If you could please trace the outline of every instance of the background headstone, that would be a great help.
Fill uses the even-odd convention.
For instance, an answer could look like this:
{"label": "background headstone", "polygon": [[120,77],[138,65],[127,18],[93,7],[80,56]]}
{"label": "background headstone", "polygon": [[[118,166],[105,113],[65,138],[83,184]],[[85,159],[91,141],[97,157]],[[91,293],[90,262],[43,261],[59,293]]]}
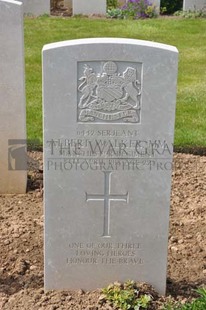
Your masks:
{"label": "background headstone", "polygon": [[206,0],[184,0],[183,3],[183,11],[189,11],[189,10],[193,11],[198,10],[202,10],[204,7],[206,10]]}
{"label": "background headstone", "polygon": [[26,128],[25,95],[24,66],[24,53],[23,30],[23,16],[22,3],[14,1],[7,1],[1,0],[0,3],[0,146],[0,193],[25,193],[27,180],[26,163],[27,159],[26,154]]}
{"label": "background headstone", "polygon": [[86,0],[88,1],[82,0],[73,0],[73,5],[72,3],[73,9],[73,15],[81,14],[85,15],[96,14],[100,14],[105,15],[106,13],[106,0]]}
{"label": "background headstone", "polygon": [[150,2],[156,6],[156,10],[158,14],[160,11],[160,0],[151,0]]}
{"label": "background headstone", "polygon": [[31,14],[35,16],[46,14],[50,14],[50,0],[20,0],[23,4],[23,10],[24,14]]}
{"label": "background headstone", "polygon": [[44,138],[45,242],[45,289],[84,289],[88,290],[103,287],[116,280],[123,281],[130,279],[138,281],[145,281],[151,284],[161,293],[165,293],[166,277],[168,233],[171,182],[172,148],[174,129],[178,53],[176,48],[158,43],[134,40],[107,38],[75,40],[46,45],[43,50],[43,70]]}

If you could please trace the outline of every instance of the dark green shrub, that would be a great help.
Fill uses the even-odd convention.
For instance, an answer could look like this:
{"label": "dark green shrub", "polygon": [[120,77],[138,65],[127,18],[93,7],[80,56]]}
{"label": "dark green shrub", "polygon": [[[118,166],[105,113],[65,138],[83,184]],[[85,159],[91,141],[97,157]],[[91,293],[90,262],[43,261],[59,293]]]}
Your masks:
{"label": "dark green shrub", "polygon": [[115,283],[110,285],[102,290],[103,295],[102,297],[102,301],[106,301],[110,302],[110,303],[114,309],[128,310],[129,309],[133,310],[148,309],[150,303],[152,299],[152,297],[148,294],[140,294],[139,288],[137,287],[135,282],[133,281],[128,281],[123,284],[116,282]]}
{"label": "dark green shrub", "polygon": [[124,17],[121,9],[119,8],[110,8],[112,9],[108,9],[107,12],[106,16],[109,18],[123,19]]}
{"label": "dark green shrub", "polygon": [[118,0],[107,0],[107,9],[117,8],[118,4]]}
{"label": "dark green shrub", "polygon": [[[161,0],[160,4],[160,8],[161,12],[164,12],[166,14],[172,14],[177,11],[182,9],[183,7],[183,0]],[[163,9],[166,8],[166,11]]]}
{"label": "dark green shrub", "polygon": [[156,17],[157,14],[156,13],[155,8],[149,0],[128,0],[125,5],[120,9],[122,9],[122,13],[125,19],[126,18],[135,19],[144,18],[148,18]]}

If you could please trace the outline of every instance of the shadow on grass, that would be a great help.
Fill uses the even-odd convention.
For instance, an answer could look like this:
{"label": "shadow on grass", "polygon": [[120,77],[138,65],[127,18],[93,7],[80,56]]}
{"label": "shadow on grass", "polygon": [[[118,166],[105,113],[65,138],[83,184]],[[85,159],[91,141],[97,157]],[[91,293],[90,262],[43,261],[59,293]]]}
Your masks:
{"label": "shadow on grass", "polygon": [[202,156],[206,156],[206,147],[189,147],[191,146],[187,147],[176,147],[175,145],[174,150],[174,152],[178,153],[189,154]]}

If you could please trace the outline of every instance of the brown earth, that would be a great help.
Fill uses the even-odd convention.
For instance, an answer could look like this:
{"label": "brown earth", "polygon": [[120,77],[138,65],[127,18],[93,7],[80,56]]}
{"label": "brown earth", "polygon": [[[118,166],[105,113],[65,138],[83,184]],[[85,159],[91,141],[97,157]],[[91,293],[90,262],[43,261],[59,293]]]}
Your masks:
{"label": "brown earth", "polygon": [[[38,165],[30,160],[30,168],[27,195],[0,195],[0,309],[7,310],[13,310],[17,309],[24,310],[48,310],[63,309],[79,310],[83,309],[90,310],[105,310],[113,309],[108,303],[100,302],[101,291],[85,292],[81,291],[51,292],[44,293],[43,286],[43,184],[42,152],[30,152],[29,156],[37,161]],[[166,298],[157,296],[149,286],[141,284],[141,289],[145,292],[150,292],[154,299],[149,309],[161,309],[162,302],[172,298],[183,302],[189,297],[195,296],[193,289],[206,284],[206,246],[205,242],[206,230],[205,220],[206,172],[206,157],[186,154],[175,154],[174,158],[173,181],[171,200],[171,206],[170,229],[168,251],[168,265],[167,294]]]}

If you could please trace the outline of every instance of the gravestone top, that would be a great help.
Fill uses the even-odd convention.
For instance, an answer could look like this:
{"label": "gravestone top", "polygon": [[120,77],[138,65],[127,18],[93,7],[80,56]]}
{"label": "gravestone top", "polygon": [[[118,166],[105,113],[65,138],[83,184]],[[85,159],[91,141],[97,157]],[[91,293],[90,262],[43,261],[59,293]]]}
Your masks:
{"label": "gravestone top", "polygon": [[158,48],[163,49],[174,52],[178,52],[177,48],[173,46],[161,43],[143,40],[130,39],[122,38],[113,38],[111,37],[107,38],[101,37],[103,38],[93,38],[77,39],[65,41],[56,42],[44,45],[43,49],[43,53],[44,51],[56,48],[69,46],[78,45],[82,45],[87,44],[85,45],[96,44],[126,44],[137,45],[144,47]]}
{"label": "gravestone top", "polygon": [[18,5],[22,5],[22,2],[17,0],[1,0],[1,2],[5,2]]}
{"label": "gravestone top", "polygon": [[129,39],[102,38],[73,40],[46,45],[43,49],[43,86],[44,126],[44,163],[45,169],[44,180],[45,198],[45,289],[81,289],[89,290],[104,286],[117,280],[124,281],[130,279],[147,282],[153,285],[160,293],[164,294],[166,282],[167,249],[171,179],[176,94],[178,50],[174,47],[158,43]]}

